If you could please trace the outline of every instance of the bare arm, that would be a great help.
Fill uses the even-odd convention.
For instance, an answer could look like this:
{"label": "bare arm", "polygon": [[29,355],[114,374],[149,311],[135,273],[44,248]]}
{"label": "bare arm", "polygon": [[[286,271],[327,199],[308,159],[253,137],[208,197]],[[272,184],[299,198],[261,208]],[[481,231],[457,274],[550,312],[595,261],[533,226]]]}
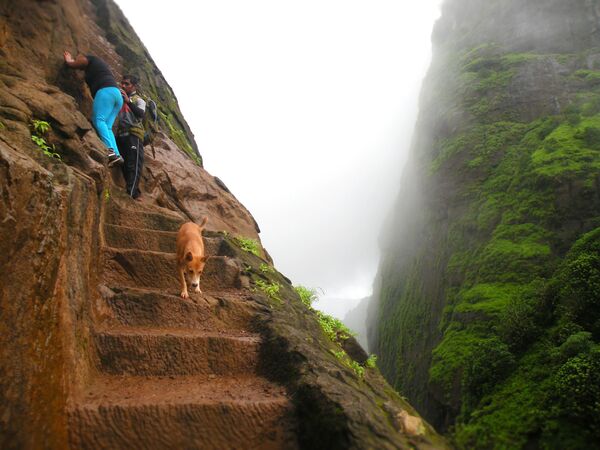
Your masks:
{"label": "bare arm", "polygon": [[69,67],[75,69],[85,69],[89,62],[87,58],[83,55],[78,55],[74,60],[70,52],[66,51],[63,54],[65,64]]}

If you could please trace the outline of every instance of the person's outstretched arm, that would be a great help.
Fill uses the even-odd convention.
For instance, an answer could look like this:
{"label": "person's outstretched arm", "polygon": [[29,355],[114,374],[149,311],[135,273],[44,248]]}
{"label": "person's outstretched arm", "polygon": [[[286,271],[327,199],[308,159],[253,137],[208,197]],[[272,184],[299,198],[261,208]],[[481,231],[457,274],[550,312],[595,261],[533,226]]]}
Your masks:
{"label": "person's outstretched arm", "polygon": [[75,69],[85,69],[89,62],[87,58],[83,55],[78,55],[74,60],[70,52],[66,51],[63,53],[65,64],[69,67]]}

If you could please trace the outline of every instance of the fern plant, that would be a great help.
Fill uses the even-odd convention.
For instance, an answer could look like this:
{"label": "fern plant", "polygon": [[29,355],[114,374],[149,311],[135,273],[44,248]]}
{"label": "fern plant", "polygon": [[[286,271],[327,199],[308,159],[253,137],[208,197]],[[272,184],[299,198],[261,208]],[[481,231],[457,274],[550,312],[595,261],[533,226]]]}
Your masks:
{"label": "fern plant", "polygon": [[48,122],[34,119],[31,123],[34,132],[32,133],[31,139],[43,152],[46,156],[55,158],[60,160],[61,156],[57,153],[54,145],[49,145],[43,135],[47,133],[51,128],[50,124]]}
{"label": "fern plant", "polygon": [[308,288],[299,284],[298,286],[294,286],[294,290],[297,292],[300,297],[302,302],[308,307],[312,307],[312,305],[318,298],[317,290],[313,288]]}
{"label": "fern plant", "polygon": [[255,281],[256,287],[267,295],[271,299],[279,303],[283,302],[279,296],[279,293],[281,285],[275,282],[271,283],[268,283],[260,279]]}
{"label": "fern plant", "polygon": [[260,257],[260,247],[259,242],[255,240],[250,238],[245,238],[239,236],[235,238],[236,243],[240,246],[241,249],[248,252]]}
{"label": "fern plant", "polygon": [[33,121],[32,119],[32,125],[34,130],[36,134],[41,135],[43,135],[47,133],[51,128],[50,124],[48,122],[34,119]]}

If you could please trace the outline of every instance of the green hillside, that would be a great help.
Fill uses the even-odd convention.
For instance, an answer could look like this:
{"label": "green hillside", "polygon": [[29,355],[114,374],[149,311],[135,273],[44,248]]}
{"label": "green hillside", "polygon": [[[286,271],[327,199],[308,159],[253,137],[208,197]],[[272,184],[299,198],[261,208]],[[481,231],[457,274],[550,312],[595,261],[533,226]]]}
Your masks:
{"label": "green hillside", "polygon": [[593,24],[597,8],[596,2],[574,1],[569,8],[557,1],[533,1],[524,6],[511,0],[484,3],[461,0],[447,0],[434,34],[434,58],[421,95],[421,108],[411,158],[403,176],[401,195],[385,234],[384,256],[380,269],[381,284],[376,287],[377,309],[371,313],[376,324],[370,331],[370,342],[387,377],[426,417],[452,434],[459,448],[592,448],[600,439],[600,163],[600,37]]}

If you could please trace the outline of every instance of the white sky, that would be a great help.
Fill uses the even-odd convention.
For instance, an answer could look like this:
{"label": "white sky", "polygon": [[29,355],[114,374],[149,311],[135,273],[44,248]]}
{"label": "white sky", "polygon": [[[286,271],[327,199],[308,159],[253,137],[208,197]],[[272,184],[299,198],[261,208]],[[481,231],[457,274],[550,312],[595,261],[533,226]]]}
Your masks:
{"label": "white sky", "polygon": [[380,227],[395,198],[416,117],[418,93],[431,56],[430,36],[434,21],[439,15],[439,0],[300,0],[227,0],[213,1],[116,0],[175,92],[182,111],[193,132],[208,172],[221,178],[238,199],[250,210],[261,228],[261,240],[273,258],[277,268],[296,284],[320,289],[324,292],[317,307],[341,318],[361,298],[370,294],[379,259],[378,238]]}

